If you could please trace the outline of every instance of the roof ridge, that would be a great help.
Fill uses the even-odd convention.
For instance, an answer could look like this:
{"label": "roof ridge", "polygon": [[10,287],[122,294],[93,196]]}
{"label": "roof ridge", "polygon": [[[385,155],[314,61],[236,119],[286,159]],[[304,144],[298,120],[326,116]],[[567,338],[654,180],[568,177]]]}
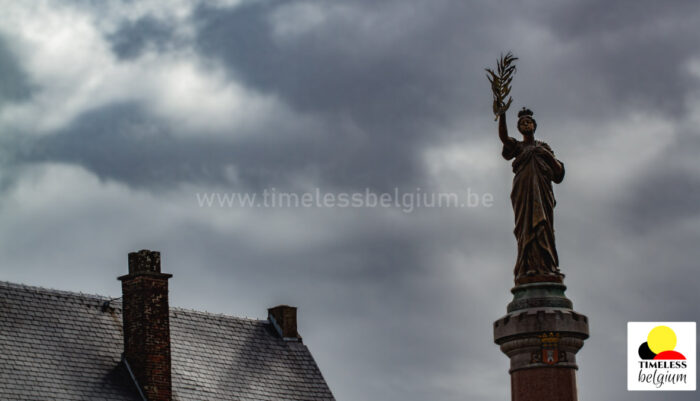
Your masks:
{"label": "roof ridge", "polygon": [[[91,294],[87,293],[56,289],[19,283],[15,283],[7,281],[0,280],[0,288],[3,287],[13,289],[27,290],[48,295],[71,297],[79,297],[85,299],[90,299],[98,301],[109,301],[118,304],[117,309],[121,309],[122,304],[121,297],[113,297],[97,294]],[[176,312],[183,312],[211,317],[229,318],[255,322],[266,322],[268,319],[263,319],[248,317],[242,317],[230,314],[222,313],[217,313],[192,309],[182,307],[170,306],[170,310]]]}
{"label": "roof ridge", "polygon": [[16,283],[0,280],[0,287],[12,288],[16,289],[29,290],[39,293],[43,293],[48,295],[77,296],[85,298],[91,298],[105,301],[106,300],[114,300],[122,297],[117,298],[104,295],[79,292],[74,291],[62,290],[39,286],[29,285],[21,283]]}
{"label": "roof ridge", "polygon": [[180,312],[184,312],[202,315],[205,315],[211,317],[219,317],[232,318],[240,320],[244,320],[256,322],[266,322],[268,319],[261,319],[249,317],[241,317],[229,314],[223,313],[219,313],[197,310],[188,308],[180,307],[176,307],[170,306],[170,311]]}

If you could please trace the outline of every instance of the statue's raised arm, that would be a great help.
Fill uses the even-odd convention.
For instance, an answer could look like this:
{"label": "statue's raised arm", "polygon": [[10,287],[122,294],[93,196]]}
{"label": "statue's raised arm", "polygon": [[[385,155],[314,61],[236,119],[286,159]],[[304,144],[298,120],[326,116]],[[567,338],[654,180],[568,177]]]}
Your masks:
{"label": "statue's raised arm", "polygon": [[507,144],[506,143],[514,141],[515,139],[511,137],[509,137],[507,128],[506,117],[505,111],[499,116],[498,117],[498,124],[499,122],[498,131],[499,137],[501,141],[505,146]]}

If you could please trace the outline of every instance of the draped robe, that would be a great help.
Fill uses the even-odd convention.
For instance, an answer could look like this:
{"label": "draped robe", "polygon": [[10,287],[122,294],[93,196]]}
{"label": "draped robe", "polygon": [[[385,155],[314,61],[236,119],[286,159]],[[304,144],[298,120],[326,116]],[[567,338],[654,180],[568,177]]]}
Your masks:
{"label": "draped robe", "polygon": [[518,246],[518,253],[514,271],[516,283],[546,276],[553,278],[562,277],[558,267],[559,263],[555,244],[553,222],[553,210],[556,204],[551,183],[560,183],[564,177],[563,162],[560,174],[556,174],[547,161],[545,152],[554,153],[546,143],[539,141],[529,144],[510,138],[503,146],[502,156],[507,160],[514,159],[512,166],[514,175],[511,199],[515,217],[515,228],[514,232]]}

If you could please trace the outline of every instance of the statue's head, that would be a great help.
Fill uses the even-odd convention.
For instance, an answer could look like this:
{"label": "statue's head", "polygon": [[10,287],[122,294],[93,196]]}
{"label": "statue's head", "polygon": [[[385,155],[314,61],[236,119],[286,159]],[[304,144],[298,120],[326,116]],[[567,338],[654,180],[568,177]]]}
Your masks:
{"label": "statue's head", "polygon": [[537,123],[533,117],[533,112],[529,109],[523,107],[521,111],[518,114],[518,120],[517,127],[521,134],[526,135],[533,135],[537,127]]}

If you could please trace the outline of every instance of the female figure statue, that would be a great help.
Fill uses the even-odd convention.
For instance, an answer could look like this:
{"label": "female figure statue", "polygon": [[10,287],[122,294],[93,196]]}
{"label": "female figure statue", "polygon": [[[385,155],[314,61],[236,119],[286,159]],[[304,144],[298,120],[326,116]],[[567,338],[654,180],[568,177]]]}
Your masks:
{"label": "female figure statue", "polygon": [[513,159],[512,167],[514,175],[511,197],[515,218],[515,228],[514,233],[517,240],[518,253],[514,271],[516,284],[545,281],[562,282],[563,277],[558,268],[559,261],[555,245],[553,222],[553,210],[556,204],[551,183],[561,183],[564,177],[564,164],[556,159],[551,148],[544,142],[535,140],[534,135],[537,125],[530,110],[523,108],[518,114],[517,127],[523,137],[522,142],[508,136],[504,109],[497,116],[499,120],[499,137],[503,144],[502,156],[507,160]]}

